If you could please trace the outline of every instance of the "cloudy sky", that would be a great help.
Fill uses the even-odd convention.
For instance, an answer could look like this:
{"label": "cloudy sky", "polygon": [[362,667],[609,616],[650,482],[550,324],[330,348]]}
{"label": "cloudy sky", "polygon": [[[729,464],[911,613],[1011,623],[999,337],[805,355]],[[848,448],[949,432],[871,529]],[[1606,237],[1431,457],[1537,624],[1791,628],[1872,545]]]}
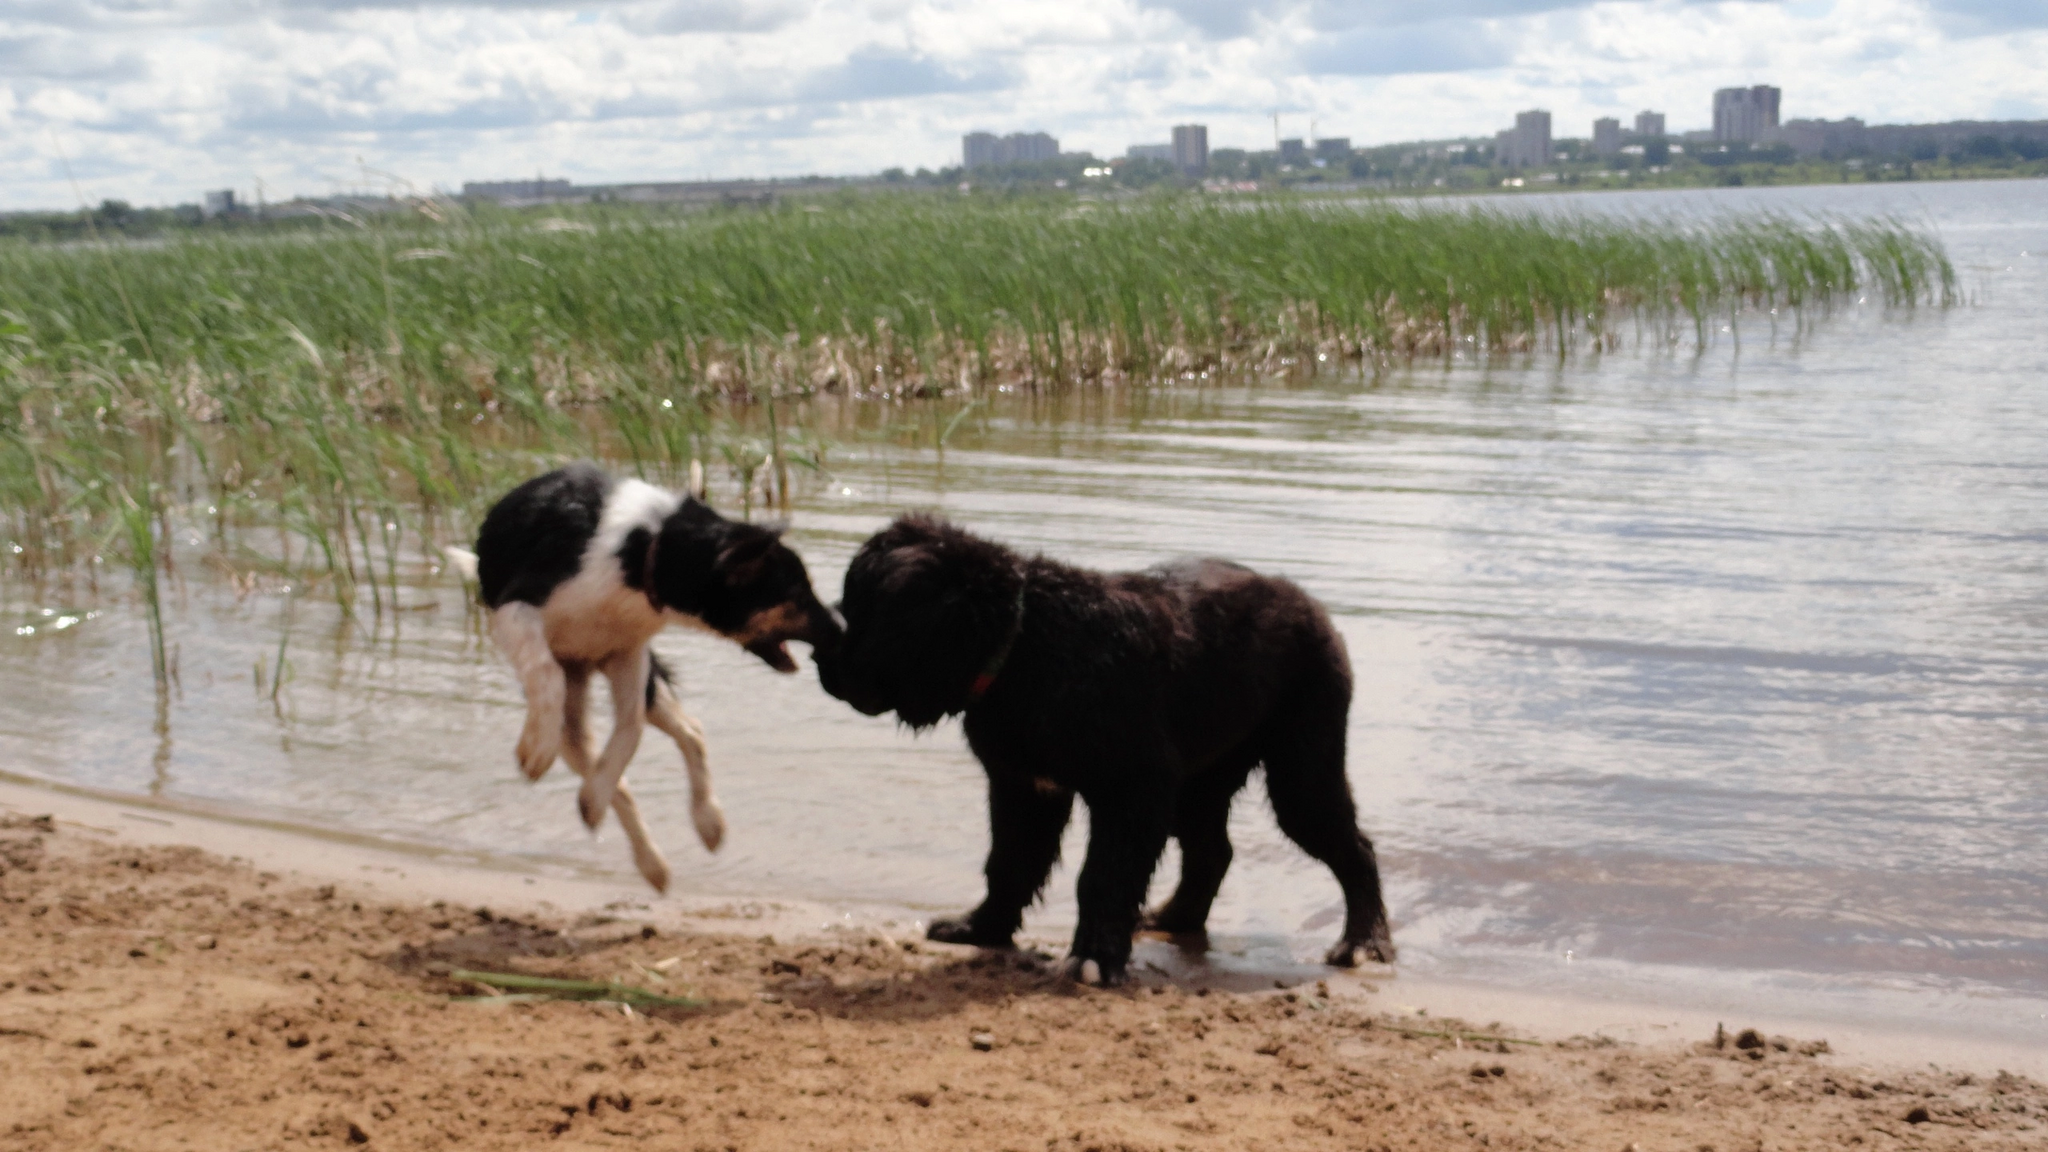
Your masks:
{"label": "cloudy sky", "polygon": [[1493,132],[1524,107],[1550,108],[1560,135],[1586,135],[1592,117],[1663,109],[1674,131],[1709,125],[1712,89],[1755,82],[1781,85],[1786,118],[1860,116],[1872,122],[2048,117],[2048,0],[1604,0],[983,0],[0,0],[0,208],[75,206],[64,158],[89,201],[190,202],[206,187],[312,195],[401,178],[424,188],[543,173],[586,181],[868,172],[957,162],[962,131],[1048,129],[1069,149],[1116,155],[1129,143],[1163,140],[1173,122],[1207,122],[1212,146],[1271,147],[1276,112],[1284,135],[1350,136],[1357,144]]}

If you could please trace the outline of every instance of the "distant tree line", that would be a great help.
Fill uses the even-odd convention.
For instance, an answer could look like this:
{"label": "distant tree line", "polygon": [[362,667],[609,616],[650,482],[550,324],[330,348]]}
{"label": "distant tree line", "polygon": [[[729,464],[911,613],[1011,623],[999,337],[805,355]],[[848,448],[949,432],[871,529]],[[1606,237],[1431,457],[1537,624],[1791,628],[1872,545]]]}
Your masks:
{"label": "distant tree line", "polygon": [[197,227],[206,222],[197,204],[137,209],[127,201],[108,199],[94,209],[64,212],[49,211],[0,213],[0,236],[51,241],[82,239],[97,234],[125,237],[146,237],[171,230]]}
{"label": "distant tree line", "polygon": [[[1042,192],[1193,187],[1206,182],[1255,182],[1262,188],[1364,187],[1386,190],[1480,191],[1507,187],[1617,187],[1819,183],[2048,174],[2048,141],[1986,133],[1948,144],[1946,151],[1933,142],[1919,142],[1897,155],[1860,154],[1800,157],[1788,143],[1707,145],[1664,138],[1626,137],[1623,155],[1596,155],[1589,140],[1566,138],[1554,141],[1551,165],[1511,169],[1498,163],[1492,142],[1423,142],[1375,146],[1290,162],[1276,150],[1215,149],[1204,173],[1187,173],[1169,161],[1145,158],[1099,158],[1087,153],[1066,153],[1052,159],[993,165],[885,170],[864,183],[870,188],[936,191]],[[98,237],[135,239],[200,228],[321,228],[327,222],[316,213],[292,213],[264,219],[243,211],[207,219],[197,204],[141,208],[110,198],[89,210],[0,213],[0,237],[60,243]],[[469,211],[496,211],[495,205],[471,203]]]}

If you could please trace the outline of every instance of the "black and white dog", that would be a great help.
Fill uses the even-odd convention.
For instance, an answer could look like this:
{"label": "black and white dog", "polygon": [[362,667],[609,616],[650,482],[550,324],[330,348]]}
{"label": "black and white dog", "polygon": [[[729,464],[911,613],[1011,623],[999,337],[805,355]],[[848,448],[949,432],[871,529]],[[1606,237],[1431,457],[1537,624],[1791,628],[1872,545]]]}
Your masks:
{"label": "black and white dog", "polygon": [[1078,882],[1079,918],[1068,963],[1073,973],[1093,983],[1123,980],[1148,883],[1170,834],[1182,845],[1183,865],[1178,890],[1143,926],[1175,934],[1200,934],[1232,857],[1226,826],[1230,804],[1255,767],[1264,766],[1266,790],[1283,833],[1334,872],[1348,907],[1342,936],[1325,958],[1333,966],[1394,958],[1374,849],[1358,828],[1346,771],[1346,723],[1353,682],[1343,642],[1321,606],[1293,583],[1220,560],[1195,560],[1142,572],[1105,574],[1015,552],[936,518],[907,515],[869,539],[851,562],[844,583],[845,634],[838,647],[816,653],[824,689],[870,716],[890,711],[916,729],[962,713],[967,741],[987,772],[992,836],[985,901],[963,917],[933,921],[927,935],[940,941],[1006,948],[1056,862],[1075,794],[1090,808],[1091,837]]}
{"label": "black and white dog", "polygon": [[[472,562],[482,601],[492,612],[492,635],[520,679],[529,710],[515,756],[523,773],[536,781],[563,757],[584,781],[578,799],[582,820],[594,830],[608,808],[616,813],[631,844],[637,868],[654,888],[665,891],[670,874],[621,778],[649,721],[676,741],[689,768],[693,822],[707,848],[718,849],[725,821],[712,792],[701,727],[680,709],[665,669],[648,649],[650,640],[670,623],[696,626],[730,638],[782,673],[797,670],[785,644],[795,639],[821,649],[837,642],[841,625],[813,593],[803,561],[769,528],[726,520],[693,496],[668,491],[637,480],[615,480],[590,464],[578,464],[526,481],[502,498],[485,517],[471,562],[452,549],[458,564]],[[616,725],[602,752],[593,759],[585,719],[591,672],[603,672],[610,686]]]}

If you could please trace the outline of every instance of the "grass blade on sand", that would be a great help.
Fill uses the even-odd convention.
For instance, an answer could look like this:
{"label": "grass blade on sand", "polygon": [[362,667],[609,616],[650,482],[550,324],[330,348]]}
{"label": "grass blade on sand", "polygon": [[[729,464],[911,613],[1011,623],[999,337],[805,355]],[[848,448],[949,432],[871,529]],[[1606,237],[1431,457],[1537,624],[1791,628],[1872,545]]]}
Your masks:
{"label": "grass blade on sand", "polygon": [[669,996],[620,982],[568,979],[532,976],[521,974],[456,969],[449,972],[449,978],[509,991],[509,995],[480,998],[495,1000],[511,1000],[515,996],[524,1000],[562,1000],[616,1002],[638,1007],[650,1006],[692,1008],[703,1007],[706,1002],[696,998]]}

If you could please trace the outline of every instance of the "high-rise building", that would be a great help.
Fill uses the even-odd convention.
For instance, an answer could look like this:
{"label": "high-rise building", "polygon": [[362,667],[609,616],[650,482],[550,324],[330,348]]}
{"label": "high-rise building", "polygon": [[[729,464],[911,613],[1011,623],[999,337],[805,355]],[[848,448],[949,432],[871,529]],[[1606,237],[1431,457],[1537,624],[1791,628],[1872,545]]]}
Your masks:
{"label": "high-rise building", "polygon": [[1159,143],[1157,144],[1134,144],[1127,147],[1126,158],[1133,160],[1155,160],[1171,162],[1174,156],[1172,143]]}
{"label": "high-rise building", "polygon": [[1509,167],[1545,166],[1551,162],[1551,114],[1544,110],[1531,110],[1517,114],[1515,128],[1498,133],[1496,139],[1496,163]]}
{"label": "high-rise building", "polygon": [[985,165],[999,163],[998,155],[1001,144],[1000,138],[989,132],[973,132],[963,136],[963,161],[965,167],[971,169]]}
{"label": "high-rise building", "polygon": [[1759,85],[1748,88],[1729,88],[1716,90],[1713,102],[1713,138],[1723,143],[1750,143],[1762,140],[1767,130],[1779,127],[1780,88]]}
{"label": "high-rise building", "polygon": [[975,132],[962,136],[963,165],[970,169],[986,165],[1049,160],[1058,158],[1059,148],[1057,139],[1046,133],[1016,133],[1002,137],[986,132]]}
{"label": "high-rise building", "polygon": [[1043,132],[1013,134],[1005,138],[1004,142],[1010,150],[1010,160],[1014,162],[1031,162],[1057,159],[1060,151],[1057,139]]}
{"label": "high-rise building", "polygon": [[1621,146],[1621,126],[1618,118],[1598,118],[1593,122],[1592,143],[1594,152],[1601,157],[1613,157],[1619,155]]}
{"label": "high-rise building", "polygon": [[1534,166],[1548,165],[1552,158],[1552,116],[1547,110],[1532,110],[1516,115],[1516,135],[1527,164]]}
{"label": "high-rise building", "polygon": [[1175,126],[1172,131],[1174,163],[1189,175],[1199,175],[1206,171],[1209,152],[1206,125],[1191,124]]}
{"label": "high-rise building", "polygon": [[1308,153],[1303,140],[1299,138],[1288,138],[1279,140],[1279,159],[1286,164],[1305,164],[1308,158]]}
{"label": "high-rise building", "polygon": [[1318,138],[1315,143],[1315,153],[1317,158],[1327,161],[1334,161],[1348,159],[1351,153],[1350,138],[1338,138]]}
{"label": "high-rise building", "polygon": [[1637,114],[1634,121],[1634,132],[1638,137],[1660,138],[1666,135],[1666,122],[1664,113],[1645,110]]}
{"label": "high-rise building", "polygon": [[204,193],[201,208],[203,218],[210,219],[220,216],[233,214],[236,209],[235,195],[232,189],[226,190],[208,191]]}

